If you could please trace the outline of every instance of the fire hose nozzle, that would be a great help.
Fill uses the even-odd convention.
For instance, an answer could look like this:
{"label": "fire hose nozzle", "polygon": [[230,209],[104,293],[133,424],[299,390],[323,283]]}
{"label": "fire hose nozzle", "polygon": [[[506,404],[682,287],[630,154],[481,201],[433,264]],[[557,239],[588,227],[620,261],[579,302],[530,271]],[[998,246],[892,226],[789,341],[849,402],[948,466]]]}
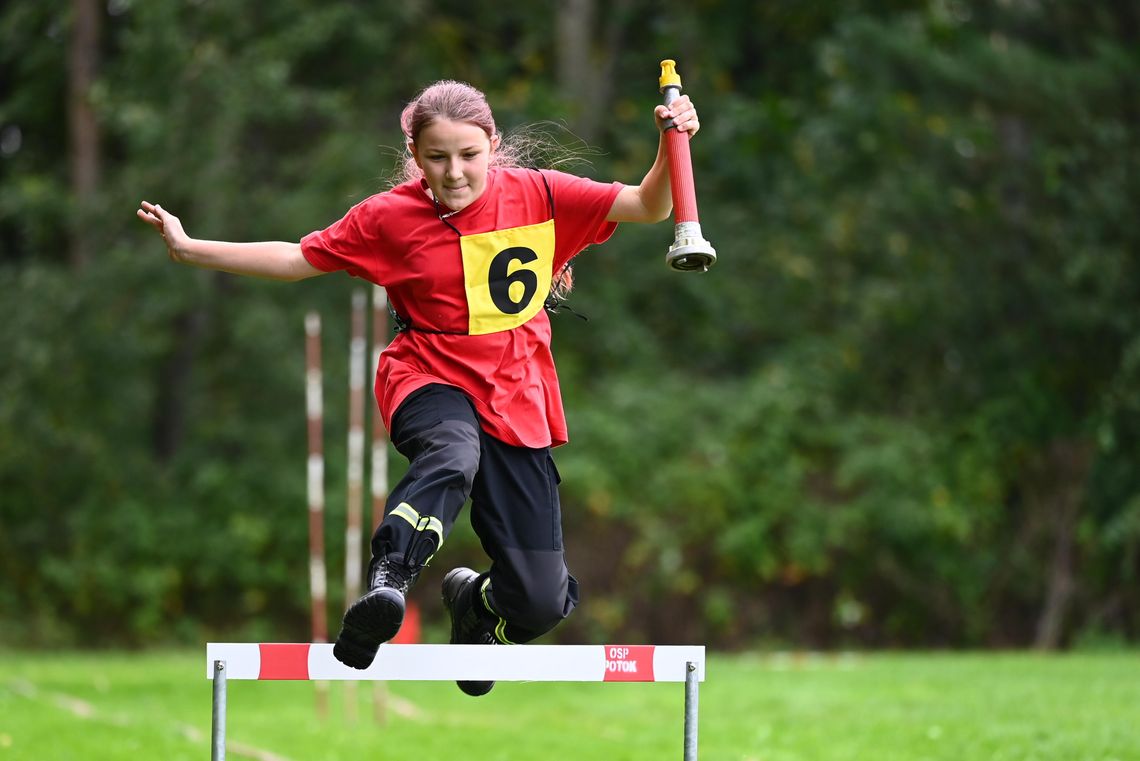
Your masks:
{"label": "fire hose nozzle", "polygon": [[666,59],[661,61],[661,73],[659,79],[659,91],[663,92],[667,87],[674,86],[680,89],[682,86],[681,78],[676,71],[676,62],[672,59]]}
{"label": "fire hose nozzle", "polygon": [[667,264],[674,270],[687,272],[696,271],[705,272],[716,262],[716,253],[711,243],[703,238],[699,222],[680,222],[675,225],[675,240],[669,248],[666,257]]}
{"label": "fire hose nozzle", "polygon": [[[666,262],[672,269],[685,272],[706,271],[716,262],[716,254],[711,244],[704,238],[700,228],[689,145],[690,134],[678,131],[670,118],[663,125],[663,138],[665,142],[674,211],[675,239],[666,256]],[[668,107],[680,96],[682,85],[673,59],[661,60],[661,72],[659,83],[664,105]]]}

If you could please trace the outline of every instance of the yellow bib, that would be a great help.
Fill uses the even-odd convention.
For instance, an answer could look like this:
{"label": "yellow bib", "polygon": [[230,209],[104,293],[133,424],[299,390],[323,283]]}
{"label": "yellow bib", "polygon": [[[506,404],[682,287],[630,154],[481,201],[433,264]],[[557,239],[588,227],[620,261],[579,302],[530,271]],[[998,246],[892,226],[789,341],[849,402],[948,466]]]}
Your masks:
{"label": "yellow bib", "polygon": [[542,223],[472,235],[461,235],[460,240],[469,318],[469,335],[480,335],[509,330],[526,323],[542,309],[549,292],[552,276],[555,247],[554,219]]}

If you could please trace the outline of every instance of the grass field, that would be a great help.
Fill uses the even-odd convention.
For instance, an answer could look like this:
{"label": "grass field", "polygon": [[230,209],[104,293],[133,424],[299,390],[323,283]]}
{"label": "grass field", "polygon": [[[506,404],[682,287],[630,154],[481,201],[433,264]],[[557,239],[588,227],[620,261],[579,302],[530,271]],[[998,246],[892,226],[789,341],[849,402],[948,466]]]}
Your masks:
{"label": "grass field", "polygon": [[[1126,652],[1049,656],[1030,654],[907,654],[710,656],[700,694],[700,759],[708,761],[1140,761],[1140,654]],[[466,698],[451,683],[394,683],[388,686],[390,719],[383,727],[372,721],[372,685],[361,684],[356,693],[357,721],[347,719],[344,683],[330,684],[330,718],[317,718],[313,683],[230,681],[228,695],[228,758],[261,761],[421,761],[428,759],[475,761],[651,761],[682,758],[683,686],[679,684],[500,684],[484,699]],[[171,653],[32,654],[0,650],[0,761],[138,759],[167,761],[210,758],[211,684],[205,679],[205,651]]]}

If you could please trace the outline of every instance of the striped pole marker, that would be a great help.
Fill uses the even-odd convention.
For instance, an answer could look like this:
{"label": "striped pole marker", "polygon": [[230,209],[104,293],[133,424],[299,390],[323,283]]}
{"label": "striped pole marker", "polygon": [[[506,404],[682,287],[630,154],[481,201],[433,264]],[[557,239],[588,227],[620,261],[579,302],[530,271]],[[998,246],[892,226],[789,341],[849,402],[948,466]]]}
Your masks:
{"label": "striped pole marker", "polygon": [[[375,394],[374,385],[374,400],[378,406],[374,409],[372,430],[371,453],[371,517],[373,531],[383,521],[385,508],[389,490],[388,473],[388,438],[381,416],[377,414],[379,401]],[[372,366],[374,370],[379,364],[380,355],[387,345],[388,321],[388,304],[386,290],[380,286],[374,286],[372,293]]]}
{"label": "striped pole marker", "polygon": [[360,596],[362,583],[362,510],[363,505],[365,393],[366,349],[365,322],[366,298],[363,291],[357,290],[352,295],[351,329],[349,373],[349,404],[346,524],[345,586],[346,608]]}
{"label": "striped pole marker", "polygon": [[[489,647],[485,645],[382,645],[372,665],[367,670],[352,669],[334,660],[331,643],[208,643],[206,650],[206,677],[213,680],[220,671],[228,680],[431,681],[482,680],[541,682],[684,682],[685,688],[684,761],[697,761],[697,689],[705,674],[705,648],[701,646],[610,645],[530,645]],[[224,683],[215,682],[215,716],[225,707]],[[224,733],[224,714],[213,725]],[[224,738],[214,737],[214,746],[224,748]]]}
{"label": "striped pole marker", "polygon": [[[372,533],[382,523],[389,491],[388,472],[388,436],[379,411],[379,399],[375,395],[376,387],[373,383],[374,405],[372,411],[370,478],[371,513],[371,529]],[[378,366],[381,352],[387,347],[388,323],[388,303],[386,289],[375,284],[372,289],[372,336],[371,367],[374,373]],[[389,698],[386,685],[378,680],[373,686],[373,702],[374,720],[381,725],[386,724]]]}
{"label": "striped pole marker", "polygon": [[[349,353],[349,419],[348,423],[345,554],[345,610],[360,596],[362,583],[362,524],[365,433],[364,422],[366,335],[366,296],[362,289],[353,290],[351,302],[351,331]],[[355,722],[357,718],[357,704],[355,683],[345,683],[345,712],[349,721]]]}
{"label": "striped pole marker", "polygon": [[[327,582],[324,558],[324,502],[323,405],[321,353],[320,349],[321,323],[319,314],[311,311],[305,317],[306,349],[306,407],[308,450],[307,473],[307,492],[309,535],[309,555],[311,606],[311,627],[313,641],[319,643],[327,642]],[[317,684],[317,709],[320,716],[328,716],[328,685]]]}

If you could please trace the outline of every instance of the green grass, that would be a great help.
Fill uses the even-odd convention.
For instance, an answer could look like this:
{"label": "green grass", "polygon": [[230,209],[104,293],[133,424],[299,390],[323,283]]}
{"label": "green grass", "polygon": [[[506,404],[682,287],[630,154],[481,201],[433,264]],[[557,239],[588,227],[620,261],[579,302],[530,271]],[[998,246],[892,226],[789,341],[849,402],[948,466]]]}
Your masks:
{"label": "green grass", "polygon": [[[820,656],[711,656],[700,692],[700,759],[709,761],[1140,761],[1140,654],[1123,652],[1050,656],[1030,654],[884,654]],[[638,761],[682,758],[683,687],[679,684],[500,684],[486,698],[469,699],[449,683],[392,683],[390,704],[414,707],[414,718],[392,717],[384,727],[371,720],[372,685],[361,683],[355,694],[360,716],[354,723],[346,717],[344,683],[329,685],[330,718],[318,719],[313,683],[230,681],[228,695],[229,758],[292,761],[461,759],[465,761]],[[202,652],[122,654],[0,652],[0,760],[209,759],[211,699]]]}

